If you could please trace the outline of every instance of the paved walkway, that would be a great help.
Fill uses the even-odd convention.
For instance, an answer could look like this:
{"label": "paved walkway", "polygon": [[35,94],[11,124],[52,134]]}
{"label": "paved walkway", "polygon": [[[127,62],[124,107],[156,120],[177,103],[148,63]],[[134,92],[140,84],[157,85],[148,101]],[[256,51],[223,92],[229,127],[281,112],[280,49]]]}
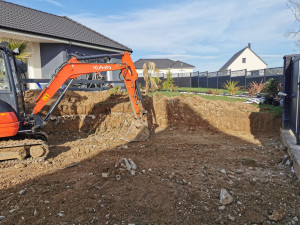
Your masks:
{"label": "paved walkway", "polygon": [[293,161],[293,166],[295,170],[297,176],[300,180],[300,145],[296,145],[296,138],[291,130],[283,130],[282,128],[281,133],[281,134],[283,141],[288,148],[288,152],[290,156]]}

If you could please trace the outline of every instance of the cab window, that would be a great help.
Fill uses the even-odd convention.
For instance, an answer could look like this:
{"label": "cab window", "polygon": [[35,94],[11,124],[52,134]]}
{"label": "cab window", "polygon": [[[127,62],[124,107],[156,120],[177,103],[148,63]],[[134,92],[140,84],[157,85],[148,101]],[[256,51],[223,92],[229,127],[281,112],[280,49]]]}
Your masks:
{"label": "cab window", "polygon": [[10,90],[10,87],[9,80],[5,65],[5,61],[3,56],[4,55],[0,53],[0,91],[3,90]]}

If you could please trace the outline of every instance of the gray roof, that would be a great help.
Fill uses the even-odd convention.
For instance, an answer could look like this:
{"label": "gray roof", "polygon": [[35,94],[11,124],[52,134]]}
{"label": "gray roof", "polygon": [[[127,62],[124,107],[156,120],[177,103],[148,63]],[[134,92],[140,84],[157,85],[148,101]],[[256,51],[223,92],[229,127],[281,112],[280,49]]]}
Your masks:
{"label": "gray roof", "polygon": [[102,47],[106,47],[118,50],[127,51],[132,51],[131,49],[89,28],[67,17],[54,15],[22,6],[15,4],[7,2],[0,0],[0,28],[5,29],[40,35],[72,41],[75,41],[87,44],[90,44]]}
{"label": "gray roof", "polygon": [[194,68],[194,66],[177,60],[178,61],[174,61],[169,59],[139,59],[134,63],[137,70],[138,69],[142,69],[145,62],[153,62],[155,63],[157,68],[160,69],[169,69],[174,68],[172,69],[189,68]]}
{"label": "gray roof", "polygon": [[249,45],[236,53],[223,65],[219,71],[226,70],[227,70],[230,65],[246,50],[248,48],[263,62],[267,65],[258,55],[251,50],[250,45],[251,44],[247,44]]}

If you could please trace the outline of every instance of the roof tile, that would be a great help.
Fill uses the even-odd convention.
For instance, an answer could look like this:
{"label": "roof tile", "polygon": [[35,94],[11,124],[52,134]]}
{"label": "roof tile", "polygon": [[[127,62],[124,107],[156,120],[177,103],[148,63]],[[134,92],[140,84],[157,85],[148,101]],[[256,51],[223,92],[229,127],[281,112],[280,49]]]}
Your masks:
{"label": "roof tile", "polygon": [[138,69],[142,69],[145,62],[153,62],[155,63],[157,68],[160,69],[169,69],[174,68],[172,69],[178,68],[176,69],[185,68],[194,68],[194,66],[180,61],[175,61],[168,59],[139,59],[134,63],[137,70]]}
{"label": "roof tile", "polygon": [[63,16],[58,16],[22,6],[0,0],[0,28],[11,29],[26,32],[53,37],[65,39],[71,41],[76,41],[95,45],[99,46],[112,48],[120,50],[132,51],[131,49],[79,23],[67,17]]}

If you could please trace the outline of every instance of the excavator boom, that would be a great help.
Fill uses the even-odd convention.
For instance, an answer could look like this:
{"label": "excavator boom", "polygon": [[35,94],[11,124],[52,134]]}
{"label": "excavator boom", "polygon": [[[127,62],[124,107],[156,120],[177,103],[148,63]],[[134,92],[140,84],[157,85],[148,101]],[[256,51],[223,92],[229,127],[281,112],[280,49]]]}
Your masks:
{"label": "excavator boom", "polygon": [[[44,88],[36,100],[36,104],[33,110],[32,114],[38,114],[41,110],[59,89],[66,81],[76,79],[80,76],[95,72],[100,72],[109,71],[120,70],[123,77],[124,82],[134,110],[136,118],[140,118],[144,119],[143,115],[145,110],[140,108],[138,104],[138,95],[139,97],[137,82],[138,76],[135,69],[134,64],[128,52],[124,52],[121,62],[117,64],[103,63],[87,63],[81,62],[75,57],[71,58],[59,71],[53,79]],[[92,58],[89,56],[85,58]],[[80,57],[83,59],[85,57]]]}
{"label": "excavator boom", "polygon": [[[58,72],[49,83],[44,88],[36,99],[36,104],[32,112],[35,124],[34,127],[36,129],[41,127],[46,124],[52,112],[62,99],[65,92],[73,81],[74,80],[83,75],[95,72],[99,72],[120,70],[135,114],[137,120],[131,124],[127,134],[121,139],[123,139],[129,142],[134,141],[146,141],[149,137],[149,131],[146,125],[146,111],[143,106],[142,97],[137,83],[138,77],[132,60],[128,51],[123,53],[121,62],[116,64],[104,63],[91,63],[81,62],[77,59],[83,60],[100,58],[99,56],[75,57],[71,58],[66,64],[62,66]],[[63,84],[65,84],[69,79],[70,81],[62,93],[51,108],[47,116],[43,120],[37,115]],[[101,55],[101,57],[106,57],[110,55]],[[140,100],[142,104],[138,104]]]}

